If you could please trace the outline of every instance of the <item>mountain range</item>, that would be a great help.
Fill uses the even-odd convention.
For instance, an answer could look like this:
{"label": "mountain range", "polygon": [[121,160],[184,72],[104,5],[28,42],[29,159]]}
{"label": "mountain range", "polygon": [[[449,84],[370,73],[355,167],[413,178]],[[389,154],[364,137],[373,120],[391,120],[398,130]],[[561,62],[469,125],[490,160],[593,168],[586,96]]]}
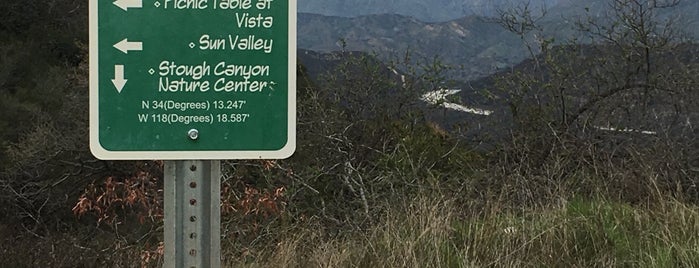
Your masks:
{"label": "mountain range", "polygon": [[354,51],[363,51],[375,54],[384,61],[405,58],[406,53],[411,54],[412,61],[424,63],[437,61],[454,67],[453,76],[463,80],[468,80],[484,76],[523,60],[527,54],[521,43],[516,36],[506,31],[498,25],[473,16],[442,23],[426,23],[410,17],[399,15],[371,15],[352,18],[334,17],[301,13],[298,20],[298,47],[321,52],[345,50]]}
{"label": "mountain range", "polygon": [[302,0],[298,2],[298,8],[299,12],[320,14],[330,16],[353,17],[366,15],[389,14],[396,14],[413,17],[419,20],[429,22],[441,22],[474,15],[479,16],[492,16],[496,14],[497,10],[524,3],[528,3],[537,9],[552,7],[565,0],[428,0],[384,0],[380,1],[370,0]]}
{"label": "mountain range", "polygon": [[[490,133],[505,133],[500,129],[491,127],[506,125],[509,120],[507,115],[506,96],[497,96],[493,99],[484,97],[483,91],[493,86],[496,73],[523,72],[532,64],[531,55],[523,45],[523,40],[503,28],[488,17],[487,8],[480,13],[443,20],[434,19],[435,10],[443,10],[436,7],[427,8],[423,6],[424,16],[432,16],[431,22],[427,19],[396,9],[372,12],[358,10],[368,5],[361,6],[360,0],[349,1],[355,4],[339,4],[327,0],[326,7],[346,8],[340,16],[332,16],[326,9],[323,14],[300,13],[298,19],[298,48],[309,50],[299,54],[301,63],[308,64],[310,73],[321,73],[342,59],[336,51],[362,51],[385,62],[409,58],[426,64],[443,63],[456,68],[449,72],[450,78],[458,81],[446,88],[437,88],[421,97],[424,102],[441,106],[443,111],[429,114],[430,120],[438,122],[442,125],[448,125],[452,122],[468,122],[474,132],[483,132],[480,127],[491,129]],[[539,20],[544,36],[556,38],[556,45],[565,45],[565,40],[580,38],[574,29],[576,22],[590,19],[605,22],[604,18],[613,14],[609,0],[576,1],[570,0],[560,0],[547,3],[552,5],[546,15]],[[654,18],[661,23],[674,20],[675,26],[687,38],[682,40],[696,43],[699,32],[695,18],[699,17],[699,1],[682,0],[677,7],[659,11]],[[625,126],[622,119],[615,122],[596,122],[596,128],[603,131],[651,133],[664,127],[659,123],[671,120],[659,120],[638,125]],[[436,5],[443,4],[453,11],[458,1],[444,1],[429,2]],[[699,114],[686,114],[687,122],[697,122]],[[393,1],[386,1],[370,6],[388,8]],[[665,111],[670,109],[655,104],[654,109]],[[458,102],[444,101],[448,98],[468,101]],[[302,9],[300,4],[299,11],[312,11],[312,9]],[[695,45],[691,50],[694,54],[697,50]],[[689,62],[698,62],[695,56]]]}
{"label": "mountain range", "polygon": [[[299,11],[314,11],[326,14],[340,13],[344,16],[332,16],[308,13],[300,13],[298,19],[298,47],[319,52],[342,51],[362,51],[376,54],[383,62],[404,58],[407,52],[413,61],[423,63],[440,63],[450,66],[449,76],[455,79],[467,81],[487,76],[531,57],[522,40],[516,35],[506,30],[491,18],[485,17],[493,6],[515,5],[523,1],[503,0],[492,1],[476,0],[472,1],[438,0],[426,2],[407,0],[371,1],[365,0],[328,1],[320,2],[308,0],[299,3]],[[540,21],[544,37],[552,37],[560,43],[572,38],[578,38],[573,25],[580,20],[585,21],[588,17],[599,18],[609,14],[609,0],[594,0],[582,2],[569,0],[531,0],[530,7],[543,6],[551,6]],[[686,32],[690,38],[699,38],[699,28],[693,20],[699,16],[699,1],[686,1],[680,1],[680,6],[658,13],[658,19],[662,21],[672,18],[677,20],[678,26]],[[426,22],[418,18],[417,14],[404,8],[414,8],[422,11],[421,16],[440,16],[451,18],[459,14],[444,16],[444,10],[455,11],[457,5],[465,5],[473,10],[481,6],[479,15],[462,16],[457,18],[439,22]],[[537,36],[530,35],[528,41],[536,48]],[[387,14],[362,15],[383,12]],[[353,17],[356,13],[363,16]]]}

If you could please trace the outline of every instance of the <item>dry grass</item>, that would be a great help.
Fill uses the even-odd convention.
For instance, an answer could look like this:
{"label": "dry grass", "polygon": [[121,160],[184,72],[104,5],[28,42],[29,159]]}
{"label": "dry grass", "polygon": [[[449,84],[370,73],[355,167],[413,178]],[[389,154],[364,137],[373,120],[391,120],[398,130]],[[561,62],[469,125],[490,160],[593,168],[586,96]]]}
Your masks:
{"label": "dry grass", "polygon": [[392,209],[376,224],[370,228],[341,237],[328,238],[321,230],[311,229],[290,233],[275,249],[260,255],[256,261],[228,263],[231,267],[483,267],[672,267],[699,267],[699,209],[671,199],[655,206],[635,206],[604,200],[570,200],[563,206],[468,217],[461,217],[460,206],[448,198],[420,196],[402,204],[394,204]]}

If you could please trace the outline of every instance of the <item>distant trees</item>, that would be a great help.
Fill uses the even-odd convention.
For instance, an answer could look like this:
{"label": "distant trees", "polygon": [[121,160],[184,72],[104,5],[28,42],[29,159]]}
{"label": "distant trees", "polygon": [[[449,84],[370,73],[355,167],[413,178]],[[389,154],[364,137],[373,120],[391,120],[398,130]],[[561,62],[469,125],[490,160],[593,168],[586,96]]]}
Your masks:
{"label": "distant trees", "polygon": [[[569,180],[578,170],[591,168],[597,173],[603,171],[614,181],[621,182],[614,187],[622,188],[624,184],[640,184],[639,175],[643,177],[659,174],[668,189],[675,185],[687,186],[683,190],[696,191],[689,186],[695,182],[688,165],[697,154],[684,149],[696,147],[694,122],[698,121],[699,79],[699,61],[692,57],[699,51],[699,46],[688,41],[682,33],[683,26],[673,14],[683,3],[678,0],[608,0],[606,9],[600,17],[589,10],[573,24],[579,36],[564,42],[545,37],[545,32],[527,7],[502,11],[497,20],[507,29],[520,36],[530,50],[540,52],[531,61],[523,63],[517,71],[501,75],[497,86],[503,95],[507,96],[513,121],[510,165],[516,165],[536,174],[546,173],[551,180]],[[631,172],[630,168],[644,171]]]}

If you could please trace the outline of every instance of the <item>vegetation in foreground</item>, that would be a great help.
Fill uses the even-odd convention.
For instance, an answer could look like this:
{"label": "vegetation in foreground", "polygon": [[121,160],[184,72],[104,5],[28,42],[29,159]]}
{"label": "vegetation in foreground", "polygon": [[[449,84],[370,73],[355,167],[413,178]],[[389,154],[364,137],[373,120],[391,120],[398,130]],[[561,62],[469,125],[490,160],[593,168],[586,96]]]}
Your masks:
{"label": "vegetation in foreground", "polygon": [[314,228],[304,228],[283,236],[278,244],[250,258],[252,261],[233,260],[229,262],[230,267],[491,267],[695,267],[699,264],[699,244],[695,235],[699,227],[697,207],[690,207],[676,200],[665,201],[657,208],[639,207],[607,200],[575,200],[553,207],[507,212],[479,213],[465,218],[452,199],[420,196],[401,204],[392,204],[393,208],[385,213],[379,222],[361,231],[349,231],[347,235],[330,237]]}
{"label": "vegetation in foreground", "polygon": [[[697,113],[699,66],[679,48],[696,46],[674,37],[671,22],[662,26],[652,10],[673,7],[642,0],[611,0],[617,23],[604,29],[605,21],[588,21],[582,31],[599,46],[555,46],[549,39],[535,44],[527,42],[537,29],[525,8],[503,17],[502,23],[519,34],[535,57],[529,69],[499,74],[490,90],[508,98],[507,126],[498,137],[488,151],[476,149],[466,133],[477,126],[462,122],[448,126],[425,119],[440,107],[425,107],[418,99],[424,92],[448,85],[438,61],[417,62],[408,55],[402,59],[406,80],[396,79],[386,67],[370,57],[351,57],[326,75],[311,81],[302,65],[299,69],[299,126],[297,154],[285,161],[226,161],[222,189],[222,245],[225,264],[235,267],[343,267],[612,266],[699,267],[697,165],[697,137],[690,123]],[[0,2],[0,11],[10,11],[0,41],[0,110],[3,170],[0,176],[0,251],[1,267],[158,267],[162,262],[162,161],[112,162],[94,160],[87,150],[87,79],[85,37],[72,29],[81,29],[85,12],[78,0],[57,2],[51,7]],[[606,120],[631,126],[663,126],[656,135],[596,130],[592,126]],[[13,14],[74,14],[32,21]],[[42,53],[23,53],[28,48]]]}

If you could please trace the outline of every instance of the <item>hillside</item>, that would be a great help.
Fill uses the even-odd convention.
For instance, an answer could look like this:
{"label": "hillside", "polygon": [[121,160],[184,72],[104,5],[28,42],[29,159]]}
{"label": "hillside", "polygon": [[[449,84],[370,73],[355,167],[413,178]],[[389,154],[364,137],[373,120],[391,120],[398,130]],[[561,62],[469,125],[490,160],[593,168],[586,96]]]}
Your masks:
{"label": "hillside", "polygon": [[[452,131],[462,127],[464,137],[471,142],[498,142],[513,126],[513,105],[522,105],[521,101],[528,99],[539,102],[546,107],[557,101],[544,88],[557,84],[570,88],[565,91],[568,109],[566,113],[569,117],[576,116],[589,117],[585,124],[591,124],[588,131],[595,130],[618,132],[635,132],[655,135],[659,133],[679,137],[693,131],[692,125],[699,121],[699,114],[689,103],[679,102],[672,90],[690,90],[675,88],[664,88],[666,82],[658,81],[657,89],[650,92],[633,92],[641,89],[633,89],[628,92],[611,95],[603,102],[595,103],[599,95],[606,95],[604,88],[600,89],[593,74],[581,74],[575,79],[564,82],[557,81],[559,74],[552,73],[551,65],[537,68],[534,60],[524,60],[511,68],[467,83],[458,81],[444,81],[440,88],[423,87],[427,90],[420,93],[421,101],[417,107],[422,110],[429,121],[439,125],[443,129]],[[323,53],[299,49],[299,61],[306,69],[311,79],[322,84],[327,77],[332,75],[347,62],[355,62],[359,59],[368,59],[371,65],[378,66],[379,75],[385,79],[393,81],[394,87],[391,91],[399,90],[401,81],[416,81],[420,79],[398,71],[387,65],[381,63],[371,54],[356,51],[343,53],[337,52]],[[608,53],[608,48],[601,46],[584,46],[580,49],[562,46],[552,48],[556,58],[548,61],[561,68],[566,66],[574,70],[575,66],[595,65],[600,58],[596,55]],[[675,66],[685,66],[690,72],[699,66],[699,45],[692,44],[676,45],[673,50],[654,55],[673,74]],[[533,85],[539,85],[520,95],[513,88],[503,87],[502,81],[517,81],[517,79],[538,79]],[[615,81],[611,72],[608,78],[611,85],[623,83],[623,81]],[[590,67],[591,69],[598,68],[603,72],[605,67]],[[362,73],[360,69],[355,69],[351,72]],[[373,99],[369,101],[385,101],[380,99]],[[539,60],[543,62],[544,58],[540,55]],[[596,94],[593,89],[601,90]],[[592,112],[582,111],[586,109]],[[572,56],[578,54],[583,56]]]}
{"label": "hillside", "polygon": [[[478,126],[477,134],[493,138],[517,124],[516,112],[526,110],[548,120],[550,124],[562,124],[580,131],[592,133],[599,131],[615,132],[629,139],[638,133],[648,136],[664,136],[679,140],[698,135],[696,125],[699,120],[699,112],[696,108],[696,84],[699,67],[699,44],[672,44],[670,50],[652,53],[653,69],[648,75],[612,67],[621,65],[611,47],[590,45],[578,47],[559,46],[552,48],[551,57],[546,61],[541,54],[539,60],[543,66],[537,67],[534,60],[528,59],[510,68],[487,77],[468,82],[460,87],[455,95],[467,105],[477,105],[494,112],[488,116],[482,116],[466,122]],[[464,119],[464,112],[451,109],[440,118],[432,118],[442,124],[449,125]],[[491,96],[488,101],[472,96]],[[523,120],[532,120],[534,115],[526,115]],[[537,114],[548,110],[549,115]],[[637,135],[634,142],[640,142]],[[561,101],[565,102],[564,106],[559,105]],[[674,77],[669,79],[666,75]]]}

